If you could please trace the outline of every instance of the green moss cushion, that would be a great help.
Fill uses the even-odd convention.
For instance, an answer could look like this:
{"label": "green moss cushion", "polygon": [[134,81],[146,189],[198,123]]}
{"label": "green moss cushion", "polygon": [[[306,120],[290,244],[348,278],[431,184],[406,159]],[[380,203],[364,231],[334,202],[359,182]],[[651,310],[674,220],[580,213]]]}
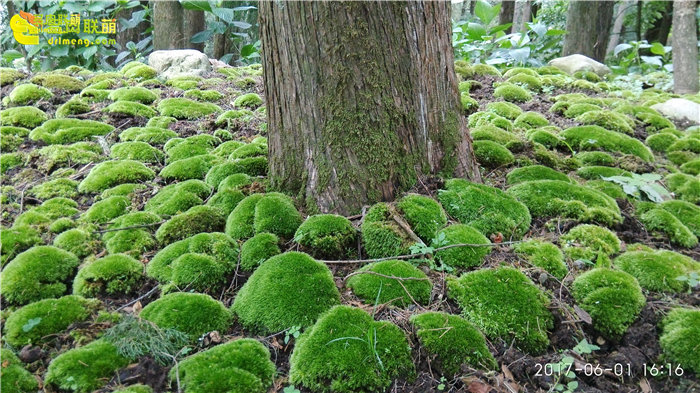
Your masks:
{"label": "green moss cushion", "polygon": [[270,233],[260,233],[247,240],[241,245],[240,262],[240,266],[243,271],[254,271],[261,263],[270,258],[281,253],[279,246],[279,237]]}
{"label": "green moss cushion", "polygon": [[506,179],[508,185],[511,185],[527,181],[540,180],[558,180],[568,182],[572,182],[568,176],[551,168],[540,165],[533,165],[514,169],[507,174]]}
{"label": "green moss cushion", "polygon": [[29,136],[30,139],[37,141],[43,141],[49,144],[65,144],[75,142],[92,140],[94,136],[103,136],[115,129],[111,125],[96,121],[76,119],[58,119],[48,120],[39,127],[33,129]]}
{"label": "green moss cushion", "polygon": [[396,205],[398,210],[409,224],[416,235],[426,242],[430,242],[434,237],[439,229],[443,227],[448,222],[445,213],[439,203],[433,199],[425,196],[414,194],[408,194],[399,200]]}
{"label": "green moss cushion", "polygon": [[144,267],[142,263],[127,255],[123,254],[112,254],[105,257],[100,258],[82,267],[78,272],[73,283],[73,293],[83,296],[90,297],[95,297],[99,295],[112,295],[127,294],[137,289],[143,277],[143,273]]}
{"label": "green moss cushion", "polygon": [[140,162],[131,160],[120,160],[118,161],[107,161],[99,164],[92,168],[89,174],[78,186],[78,190],[83,193],[94,192],[99,192],[123,183],[136,183],[151,180],[156,176],[153,171]]}
{"label": "green moss cushion", "polygon": [[267,194],[254,194],[247,197],[240,202],[229,215],[226,224],[226,233],[234,239],[243,239],[251,237],[256,233],[269,232],[286,239],[291,239],[302,221],[301,214],[295,209],[292,199],[281,193],[269,193]]}
{"label": "green moss cushion", "polygon": [[85,320],[90,314],[89,307],[96,302],[91,302],[79,296],[70,295],[55,299],[46,299],[31,303],[11,313],[5,322],[5,341],[12,346],[19,347],[29,344],[38,345],[44,342],[50,335],[62,332],[73,323]]}
{"label": "green moss cushion", "polygon": [[80,393],[89,393],[104,386],[112,377],[117,370],[130,364],[128,359],[118,354],[115,346],[106,341],[101,339],[92,342],[84,346],[68,350],[51,361],[48,368],[44,382],[64,390]]}
{"label": "green moss cushion", "polygon": [[611,225],[622,221],[621,213],[614,199],[598,191],[574,184],[556,180],[537,180],[517,184],[508,189],[508,194],[516,198],[527,206],[531,214],[536,217],[550,217],[559,216],[574,219],[585,222],[596,222],[607,225]]}
{"label": "green moss cushion", "polygon": [[272,384],[276,369],[270,358],[270,352],[264,345],[254,339],[242,338],[225,343],[186,358],[179,363],[178,368],[171,368],[170,377],[174,383],[178,380],[185,393],[204,393],[217,392],[240,393],[265,393]]}
{"label": "green moss cushion", "polygon": [[[439,251],[435,253],[435,257],[447,266],[467,268],[481,265],[484,259],[491,251],[491,246],[476,247],[467,246],[463,247],[455,247]],[[473,227],[463,224],[453,224],[441,230],[438,234],[438,239],[441,239],[441,245],[446,246],[460,244],[490,244],[490,240]]]}
{"label": "green moss cushion", "polygon": [[[432,284],[428,278],[423,272],[406,261],[396,260],[389,260],[372,263],[361,268],[347,281],[347,286],[367,304],[383,304],[388,303],[406,306],[416,303],[424,305],[429,303]],[[390,277],[404,278],[404,280],[396,279]]]}
{"label": "green moss cushion", "polygon": [[640,214],[639,219],[644,225],[648,231],[663,233],[667,236],[671,243],[686,248],[694,248],[698,243],[698,237],[673,214],[667,210],[660,208],[655,208]]}
{"label": "green moss cushion", "polygon": [[689,286],[687,281],[678,280],[679,277],[686,276],[692,272],[700,273],[700,264],[691,258],[675,252],[666,250],[660,250],[656,251],[638,251],[626,252],[615,259],[614,263],[616,267],[630,274],[636,278],[642,288],[653,291],[674,292],[680,292],[689,290]]}
{"label": "green moss cushion", "polygon": [[327,266],[316,261],[306,254],[298,252],[289,252],[269,258],[258,267],[239,291],[231,308],[242,325],[255,330],[267,332],[277,332],[295,326],[305,327],[314,323],[320,314],[340,302],[340,296],[330,271]]}
{"label": "green moss cushion", "polygon": [[549,340],[547,333],[553,326],[553,317],[547,307],[549,301],[544,293],[534,285],[530,279],[518,270],[511,268],[499,268],[495,269],[482,269],[462,275],[459,279],[453,278],[448,280],[448,296],[456,300],[460,306],[464,317],[475,325],[491,339],[499,338],[509,343],[514,342],[515,346],[528,353],[541,353],[549,346]]}
{"label": "green moss cushion", "polygon": [[3,270],[1,275],[2,285],[0,289],[0,293],[7,304],[22,305],[42,299],[59,297],[65,294],[68,289],[66,284],[73,276],[79,264],[78,258],[73,254],[52,246],[36,246],[17,255]]}
{"label": "green moss cushion", "polygon": [[140,317],[150,321],[162,328],[173,328],[186,334],[194,342],[205,333],[216,331],[223,334],[229,329],[231,322],[231,314],[222,303],[205,294],[177,292],[165,295],[143,308]]}
{"label": "green moss cushion", "polygon": [[377,322],[363,310],[344,305],[335,307],[323,314],[315,324],[300,336],[295,345],[290,361],[290,383],[303,386],[315,392],[333,392],[344,393],[385,391],[396,378],[414,379],[415,373],[410,348],[403,332],[396,326],[388,322]]}
{"label": "green moss cushion", "polygon": [[653,161],[653,155],[649,149],[640,141],[629,136],[614,131],[610,131],[598,126],[586,126],[572,127],[563,131],[561,135],[573,149],[582,150],[601,150],[613,152],[619,152],[627,154],[632,154],[641,158],[646,161]]}
{"label": "green moss cushion", "polygon": [[484,336],[470,323],[458,316],[440,312],[428,312],[411,316],[411,321],[416,329],[416,333],[421,345],[428,353],[432,359],[430,365],[446,376],[452,376],[459,372],[462,364],[466,364],[472,367],[488,370],[496,367],[497,363],[487,348]]}
{"label": "green moss cushion", "polygon": [[385,203],[377,203],[368,210],[361,227],[363,243],[368,256],[372,258],[378,258],[409,254],[409,248],[415,241],[410,238],[406,232],[392,217],[389,205]]}
{"label": "green moss cushion", "polygon": [[186,211],[192,207],[203,204],[205,199],[211,194],[211,188],[201,180],[191,179],[163,187],[158,193],[147,201],[144,210],[160,215],[167,215],[172,216]]}
{"label": "green moss cushion", "polygon": [[531,217],[527,207],[511,196],[496,188],[480,184],[472,183],[462,179],[451,179],[445,182],[445,190],[439,191],[439,199],[446,211],[453,217],[463,223],[474,227],[487,236],[500,233],[507,238],[513,237],[518,238],[525,234],[530,227]]}
{"label": "green moss cushion", "polygon": [[166,245],[176,241],[181,240],[199,233],[208,232],[220,232],[224,230],[225,224],[225,218],[223,212],[211,206],[193,206],[185,212],[174,216],[160,226],[156,232],[156,238],[161,244]]}
{"label": "green moss cushion", "polygon": [[700,344],[700,310],[689,308],[673,308],[661,322],[662,328],[662,332],[660,338],[660,344],[665,356],[671,361],[675,363],[679,363],[685,370],[691,370],[696,374],[700,373],[700,355],[697,349]]}
{"label": "green moss cushion", "polygon": [[560,280],[564,278],[568,272],[562,251],[557,246],[552,243],[535,239],[514,245],[514,251],[528,260],[533,265],[542,268]]}
{"label": "green moss cushion", "polygon": [[2,378],[0,378],[0,391],[12,393],[35,392],[38,390],[38,383],[35,377],[28,371],[24,368],[23,364],[11,350],[4,348],[0,348],[0,357],[3,363],[2,370]]}
{"label": "green moss cushion", "polygon": [[646,300],[636,279],[631,274],[606,268],[597,268],[579,275],[572,285],[572,293],[577,303],[592,316],[594,327],[603,334],[609,337],[621,337],[627,329],[636,319]]}
{"label": "green moss cushion", "polygon": [[322,214],[318,215],[309,216],[297,229],[294,236],[294,240],[307,249],[311,255],[321,258],[340,258],[345,255],[356,246],[356,240],[357,232],[348,219],[342,216],[331,214]]}
{"label": "green moss cushion", "polygon": [[606,228],[594,225],[586,224],[582,224],[573,228],[566,234],[560,237],[560,242],[566,255],[573,260],[583,259],[593,261],[603,256],[608,257],[620,252],[621,242],[615,233]]}
{"label": "green moss cushion", "polygon": [[[113,221],[107,229],[130,228],[130,229],[117,230],[105,232],[102,237],[103,242],[108,252],[113,254],[120,253],[125,253],[137,257],[156,246],[156,241],[153,235],[153,231],[157,226],[156,224],[162,221],[159,216],[148,212],[135,212],[120,216]],[[134,228],[134,226],[144,226]]]}

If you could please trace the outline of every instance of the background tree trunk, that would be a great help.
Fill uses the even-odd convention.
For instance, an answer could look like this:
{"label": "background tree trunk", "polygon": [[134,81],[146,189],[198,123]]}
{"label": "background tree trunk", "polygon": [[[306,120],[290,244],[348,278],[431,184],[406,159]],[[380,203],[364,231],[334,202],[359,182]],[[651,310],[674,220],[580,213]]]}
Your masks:
{"label": "background tree trunk", "polygon": [[624,22],[625,16],[630,8],[633,4],[633,0],[624,0],[618,3],[617,10],[615,14],[613,25],[611,32],[609,41],[607,47],[607,54],[612,53],[615,47],[620,43],[620,39],[623,32]]}
{"label": "background tree trunk", "polygon": [[153,40],[154,50],[173,49],[182,49],[185,41],[182,27],[183,14],[184,10],[178,1],[155,1],[153,6],[154,36]]}
{"label": "background tree trunk", "polygon": [[672,50],[674,73],[674,92],[678,94],[692,94],[697,93],[699,89],[698,70],[698,48],[697,46],[698,38],[695,13],[697,3],[693,0],[677,0],[674,6],[672,34],[673,35]]}
{"label": "background tree trunk", "polygon": [[662,17],[656,20],[654,24],[646,33],[644,38],[650,43],[657,41],[666,46],[671,27],[673,11],[673,1],[667,1],[662,3],[665,8],[662,14]]}
{"label": "background tree trunk", "polygon": [[183,48],[191,49],[195,49],[200,51],[204,51],[204,43],[192,43],[191,38],[196,34],[206,29],[204,11],[184,10],[182,23],[183,29],[183,36],[185,41],[183,44]]}
{"label": "background tree trunk", "polygon": [[[509,23],[513,23],[513,19],[515,8],[515,0],[503,0],[501,3],[501,8],[499,16],[499,25]],[[508,34],[512,31],[512,26],[506,30],[505,33]]]}
{"label": "background tree trunk", "polygon": [[344,214],[359,212],[362,206],[383,200],[393,200],[398,193],[411,187],[421,175],[438,173],[480,180],[460,103],[451,44],[450,3],[428,1],[401,2],[260,2],[259,7],[265,89],[267,102],[270,177],[273,187],[295,193],[304,200],[309,211],[333,212]]}
{"label": "background tree trunk", "polygon": [[513,21],[512,32],[522,32],[527,30],[527,24],[531,19],[532,0],[519,0],[515,2],[514,9]]}
{"label": "background tree trunk", "polygon": [[605,58],[614,7],[614,2],[601,0],[595,1],[573,1],[569,3],[566,27],[567,32],[564,43],[563,52],[564,56],[578,53],[592,58],[598,61],[603,62]]}
{"label": "background tree trunk", "polygon": [[[144,20],[133,28],[129,29],[118,29],[116,39],[122,50],[126,50],[126,43],[131,42],[138,43],[141,39],[141,35],[148,27],[148,21]],[[128,20],[132,19],[132,14],[138,11],[142,11],[143,7],[135,7],[126,9],[119,12],[116,15],[117,21],[121,18]],[[148,2],[141,2],[142,5],[147,6]]]}

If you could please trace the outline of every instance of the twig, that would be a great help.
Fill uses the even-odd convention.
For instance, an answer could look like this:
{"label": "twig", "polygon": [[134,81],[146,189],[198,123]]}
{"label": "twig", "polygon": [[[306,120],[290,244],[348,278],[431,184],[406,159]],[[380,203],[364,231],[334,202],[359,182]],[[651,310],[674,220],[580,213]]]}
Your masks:
{"label": "twig", "polygon": [[351,277],[360,274],[371,274],[390,279],[394,279],[400,281],[405,280],[409,281],[412,280],[425,281],[429,281],[429,278],[425,277],[400,277],[396,276],[386,275],[372,271],[357,271],[350,274],[343,279],[346,281]]}
{"label": "twig", "polygon": [[396,210],[393,205],[388,205],[388,209],[394,221],[405,230],[409,237],[414,241],[422,245],[426,245],[413,231],[408,223],[400,217],[399,213]]}
{"label": "twig", "polygon": [[119,307],[116,311],[122,310],[123,309],[149,296],[156,291],[159,287],[157,284],[156,286],[143,295]]}
{"label": "twig", "polygon": [[[319,262],[330,264],[343,264],[366,263],[378,262],[382,261],[400,259],[398,260],[417,258],[424,256],[426,254],[405,254],[407,255],[402,255],[379,258],[369,259],[347,260],[319,260]],[[448,245],[434,249],[433,253],[453,248],[468,247],[491,247],[505,245],[518,244],[524,241],[505,241],[507,242],[478,244],[467,244],[469,243]]]}
{"label": "twig", "polygon": [[155,226],[160,225],[166,222],[168,220],[163,220],[161,221],[156,223],[146,224],[136,225],[118,228],[104,229],[103,229],[91,232],[93,233],[101,233],[117,231],[133,229],[140,228]]}

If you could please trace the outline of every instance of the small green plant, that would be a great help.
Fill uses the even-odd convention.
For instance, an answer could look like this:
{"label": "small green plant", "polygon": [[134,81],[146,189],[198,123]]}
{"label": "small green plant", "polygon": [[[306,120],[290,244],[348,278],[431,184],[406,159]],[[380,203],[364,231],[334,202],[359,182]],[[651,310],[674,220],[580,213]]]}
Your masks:
{"label": "small green plant", "polygon": [[[549,363],[544,366],[544,373],[547,374],[549,368],[556,380],[548,392],[555,391],[565,393],[572,393],[578,388],[578,384],[574,370],[574,357],[566,355],[557,363]],[[596,350],[601,349],[598,346],[588,343],[586,339],[583,339],[571,350],[579,355],[589,354]]]}
{"label": "small green plant", "polygon": [[[435,250],[438,248],[448,245],[449,243],[444,232],[439,232],[431,242],[429,246],[423,243],[415,243],[409,248],[410,254],[426,256],[434,254]],[[437,260],[433,258],[427,258],[426,260],[432,270],[451,272],[455,269],[448,265],[444,264],[441,260]]]}
{"label": "small green plant", "polygon": [[289,385],[283,389],[283,393],[301,393],[300,390],[293,385]]}
{"label": "small green plant", "polygon": [[104,338],[115,346],[119,354],[130,359],[135,359],[147,355],[152,356],[159,364],[168,365],[178,356],[183,356],[190,352],[189,348],[182,349],[188,342],[188,336],[184,333],[172,328],[161,328],[147,320],[126,315],[120,322],[106,331]]}
{"label": "small green plant", "polygon": [[[665,46],[658,42],[650,44],[645,40],[640,41],[632,41],[628,43],[622,43],[616,46],[613,51],[613,61],[618,63],[610,67],[615,73],[623,74],[636,73],[645,74],[655,71],[672,71],[672,64],[670,63],[671,51],[671,46]],[[651,52],[652,56],[646,56],[639,54],[647,50]]]}
{"label": "small green plant", "polygon": [[347,340],[353,340],[360,341],[366,344],[376,360],[379,367],[384,372],[384,364],[377,350],[378,339],[377,335],[377,331],[376,327],[371,328],[367,330],[365,338],[348,336],[346,337],[341,337],[333,339],[327,342],[326,345],[339,341],[344,341],[347,348],[348,344]]}
{"label": "small green plant", "polygon": [[301,332],[301,327],[299,326],[293,326],[291,327],[285,331],[285,335],[284,342],[286,344],[288,344],[291,338],[297,339],[300,336]]}
{"label": "small green plant", "polygon": [[670,192],[659,183],[661,176],[657,174],[649,173],[639,175],[632,172],[631,177],[627,176],[618,176],[602,177],[603,180],[612,182],[622,186],[623,190],[627,195],[632,196],[638,199],[643,199],[643,197],[654,202],[660,203],[672,199]]}
{"label": "small green plant", "polygon": [[438,391],[444,391],[446,387],[446,383],[447,381],[445,377],[441,375],[440,382],[436,387]]}
{"label": "small green plant", "polygon": [[688,286],[689,286],[688,290],[688,294],[692,292],[694,288],[697,288],[700,284],[700,275],[696,272],[690,272],[689,274],[676,277],[676,280],[679,281],[683,282],[687,282]]}

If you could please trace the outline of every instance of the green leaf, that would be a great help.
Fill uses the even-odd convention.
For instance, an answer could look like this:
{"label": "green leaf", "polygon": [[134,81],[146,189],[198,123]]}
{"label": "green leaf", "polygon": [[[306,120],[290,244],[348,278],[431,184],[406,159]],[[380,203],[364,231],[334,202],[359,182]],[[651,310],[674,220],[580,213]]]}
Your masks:
{"label": "green leaf", "polygon": [[483,23],[487,25],[499,14],[500,10],[500,4],[492,6],[487,2],[482,0],[478,0],[475,6],[474,13]]}
{"label": "green leaf", "polygon": [[631,49],[633,46],[629,44],[625,43],[620,43],[622,44],[619,44],[615,47],[613,52],[614,56],[618,56],[618,54],[628,49]]}
{"label": "green leaf", "polygon": [[567,33],[567,31],[566,30],[556,29],[549,29],[546,34],[546,36],[554,36],[563,35]]}
{"label": "green leaf", "polygon": [[191,41],[193,43],[200,43],[209,41],[212,37],[214,33],[212,30],[204,30],[204,31],[197,33],[196,34],[192,36]]}
{"label": "green leaf", "polygon": [[184,9],[199,11],[205,11],[212,12],[212,10],[211,6],[208,1],[183,0],[179,0]]}
{"label": "green leaf", "polygon": [[567,384],[567,386],[568,390],[573,391],[578,388],[578,384],[579,385],[577,381],[572,381]]}
{"label": "green leaf", "polygon": [[212,9],[212,13],[227,23],[232,23],[233,21],[234,12],[232,9],[222,8],[218,8],[218,7]]}
{"label": "green leaf", "polygon": [[258,51],[256,47],[251,44],[249,44],[242,47],[240,53],[243,58],[249,57],[249,56]]}
{"label": "green leaf", "polygon": [[66,45],[63,45],[59,46],[52,46],[49,52],[50,55],[56,57],[62,57],[67,55],[69,51],[69,47]]}
{"label": "green leaf", "polygon": [[92,56],[97,52],[98,48],[98,46],[96,45],[92,45],[94,46],[87,47],[85,51],[82,54],[82,56],[86,59],[90,58]]}
{"label": "green leaf", "polygon": [[466,34],[472,39],[477,40],[481,40],[483,36],[487,34],[486,29],[480,24],[471,22],[467,26]]}
{"label": "green leaf", "polygon": [[22,329],[25,333],[30,331],[31,330],[41,322],[42,318],[41,317],[37,317],[35,318],[29,319],[26,324],[23,325]]}
{"label": "green leaf", "polygon": [[663,55],[667,52],[666,51],[664,47],[661,43],[657,42],[654,42],[651,46],[650,51],[652,54],[659,55]]}

